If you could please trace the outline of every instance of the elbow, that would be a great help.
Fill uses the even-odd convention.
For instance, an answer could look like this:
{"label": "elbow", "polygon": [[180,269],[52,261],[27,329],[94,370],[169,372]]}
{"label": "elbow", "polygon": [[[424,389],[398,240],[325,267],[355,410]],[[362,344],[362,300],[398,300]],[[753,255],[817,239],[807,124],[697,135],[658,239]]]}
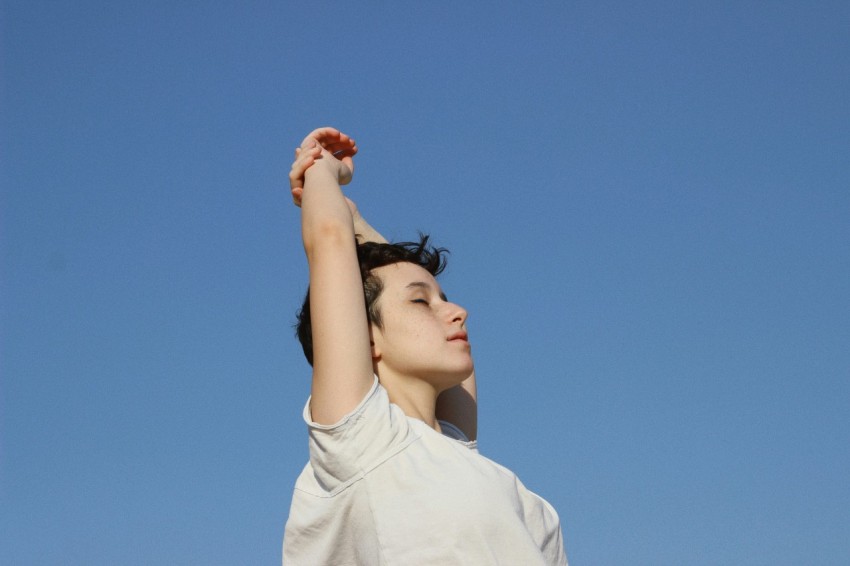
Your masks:
{"label": "elbow", "polygon": [[341,220],[333,219],[326,219],[309,225],[302,226],[302,235],[305,249],[308,259],[315,253],[325,249],[337,249],[349,247],[354,247],[355,243],[353,226],[350,221],[346,222]]}

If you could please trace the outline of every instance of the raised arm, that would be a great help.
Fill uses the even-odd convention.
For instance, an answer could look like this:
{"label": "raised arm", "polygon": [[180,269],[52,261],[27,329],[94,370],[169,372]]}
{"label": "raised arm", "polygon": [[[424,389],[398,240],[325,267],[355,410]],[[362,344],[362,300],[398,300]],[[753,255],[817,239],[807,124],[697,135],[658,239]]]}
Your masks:
{"label": "raised arm", "polygon": [[441,393],[438,397],[436,407],[436,418],[454,424],[471,440],[477,440],[477,389],[474,371],[464,382]]}
{"label": "raised arm", "polygon": [[[326,153],[335,154],[343,159],[341,164],[351,166],[350,157],[357,151],[353,141],[349,146],[346,141],[348,137],[337,138],[338,131],[327,128],[314,131],[296,151],[296,160],[289,176],[295,205],[302,206],[304,194],[305,172],[312,168],[320,151],[320,145]],[[474,373],[461,384],[443,392],[438,398],[435,411],[437,419],[449,422],[460,428],[471,441],[477,439],[477,388]],[[386,239],[365,220],[354,202],[343,195],[344,201],[348,208],[350,223],[349,234],[355,235],[358,243],[369,242],[387,243]],[[314,287],[314,270],[308,249],[308,260],[310,264],[311,290],[311,310],[313,322],[314,364],[313,396],[311,406],[314,420],[321,423],[317,418],[316,397],[317,387],[316,372],[319,367],[316,363],[316,320],[314,308],[315,296]],[[327,422],[334,422],[353,408],[366,392],[358,390],[350,396],[354,399],[342,404],[349,408],[334,416],[338,417]],[[316,137],[318,133],[332,131],[333,135]],[[312,136],[317,141],[316,145],[312,145],[309,141]],[[358,287],[359,296],[362,304],[362,287]],[[371,364],[367,387],[371,383]],[[302,209],[302,225],[305,213]],[[305,248],[307,245],[307,237],[305,233]],[[312,190],[312,184],[307,187]]]}
{"label": "raised arm", "polygon": [[[437,400],[435,413],[437,419],[449,422],[460,428],[470,440],[477,440],[477,387],[474,371],[464,382],[440,394]],[[388,241],[363,218],[354,202],[346,198],[353,218],[354,228],[358,241],[362,243],[367,241],[383,243]]]}
{"label": "raised arm", "polygon": [[354,238],[354,220],[339,185],[350,181],[353,167],[352,156],[358,151],[352,139],[333,128],[320,128],[308,135],[297,152],[290,176],[293,199],[301,206],[302,236],[309,267],[313,355],[313,373],[310,410],[314,421],[321,424],[333,424],[356,407],[371,387],[373,376],[368,324]]}

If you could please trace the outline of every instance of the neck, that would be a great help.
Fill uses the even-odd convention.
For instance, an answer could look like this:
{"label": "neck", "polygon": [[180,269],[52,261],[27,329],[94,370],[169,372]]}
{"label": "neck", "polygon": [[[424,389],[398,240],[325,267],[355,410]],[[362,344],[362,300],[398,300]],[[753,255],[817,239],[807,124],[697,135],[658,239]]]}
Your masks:
{"label": "neck", "polygon": [[378,369],[377,373],[382,386],[386,389],[391,402],[399,406],[408,417],[423,421],[429,426],[439,432],[440,427],[436,417],[436,403],[439,393],[433,385],[419,378],[395,374],[389,371]]}

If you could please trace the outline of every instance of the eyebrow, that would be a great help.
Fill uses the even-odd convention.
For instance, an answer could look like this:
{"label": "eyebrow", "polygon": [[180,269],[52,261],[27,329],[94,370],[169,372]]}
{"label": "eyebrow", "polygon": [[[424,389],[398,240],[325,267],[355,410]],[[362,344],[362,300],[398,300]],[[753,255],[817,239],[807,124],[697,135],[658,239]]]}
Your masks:
{"label": "eyebrow", "polygon": [[[425,282],[418,281],[410,283],[405,288],[421,288],[430,291],[431,289],[431,285]],[[444,301],[448,300],[446,295],[441,291],[438,296]]]}

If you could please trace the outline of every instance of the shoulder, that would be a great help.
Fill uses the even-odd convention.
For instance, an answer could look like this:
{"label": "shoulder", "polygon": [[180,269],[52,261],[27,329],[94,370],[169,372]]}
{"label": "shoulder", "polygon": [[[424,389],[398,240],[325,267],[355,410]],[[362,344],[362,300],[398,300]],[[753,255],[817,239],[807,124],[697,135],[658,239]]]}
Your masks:
{"label": "shoulder", "polygon": [[398,406],[391,404],[386,391],[375,378],[371,388],[355,408],[335,423],[328,425],[313,422],[310,418],[310,406],[308,401],[303,415],[308,428],[310,462],[302,475],[308,474],[313,477],[302,481],[300,477],[296,488],[311,486],[310,489],[318,489],[320,493],[333,494],[366,474],[370,470],[403,449],[419,437],[419,432],[410,426],[409,420]]}

